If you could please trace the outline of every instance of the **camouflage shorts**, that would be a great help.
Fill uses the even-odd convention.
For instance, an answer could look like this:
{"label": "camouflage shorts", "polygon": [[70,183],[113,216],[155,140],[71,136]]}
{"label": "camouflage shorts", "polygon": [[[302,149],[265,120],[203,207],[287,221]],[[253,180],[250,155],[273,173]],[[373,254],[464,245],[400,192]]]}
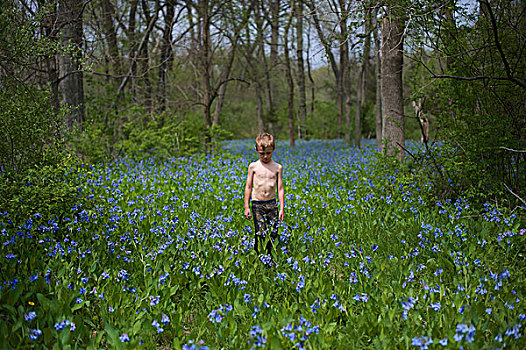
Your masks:
{"label": "camouflage shorts", "polygon": [[273,242],[278,235],[277,225],[278,217],[278,208],[276,198],[268,201],[252,201],[252,213],[254,222],[255,240],[256,238],[255,246],[256,252],[259,253],[259,244],[264,242],[267,237],[267,233],[270,233],[270,238],[266,246],[266,251],[270,254],[272,248]]}

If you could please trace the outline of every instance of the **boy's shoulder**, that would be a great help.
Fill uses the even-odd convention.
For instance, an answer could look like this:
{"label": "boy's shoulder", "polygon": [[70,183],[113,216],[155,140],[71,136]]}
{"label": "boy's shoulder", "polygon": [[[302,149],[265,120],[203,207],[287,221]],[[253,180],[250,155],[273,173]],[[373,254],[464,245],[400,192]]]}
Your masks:
{"label": "boy's shoulder", "polygon": [[281,169],[283,168],[281,164],[274,161],[273,160],[273,164],[277,169]]}
{"label": "boy's shoulder", "polygon": [[255,171],[257,169],[260,162],[259,160],[257,161],[251,162],[248,167],[248,170],[251,171]]}

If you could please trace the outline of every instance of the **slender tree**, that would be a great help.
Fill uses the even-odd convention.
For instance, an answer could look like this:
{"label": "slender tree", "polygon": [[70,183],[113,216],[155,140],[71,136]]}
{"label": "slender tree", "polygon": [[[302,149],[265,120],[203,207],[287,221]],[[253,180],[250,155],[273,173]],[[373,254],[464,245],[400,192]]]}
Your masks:
{"label": "slender tree", "polygon": [[375,65],[376,87],[376,93],[375,100],[376,98],[375,109],[375,125],[376,137],[377,149],[382,150],[382,106],[381,83],[381,53],[380,38],[377,18],[378,14],[378,9],[379,8],[375,7],[372,17],[373,24],[372,25],[373,34],[375,46]]}
{"label": "slender tree", "polygon": [[[271,31],[270,46],[270,54],[271,70],[276,69],[279,65],[278,51],[279,43],[280,12],[281,8],[281,0],[270,0],[269,3],[270,7],[269,22]],[[273,124],[275,118],[275,114],[278,109],[278,89],[276,75],[277,71],[273,71],[270,82],[271,84],[271,93],[273,94],[271,102],[272,103],[272,107],[270,115]],[[262,3],[266,3],[263,0]]]}
{"label": "slender tree", "polygon": [[265,40],[265,26],[264,19],[262,15],[262,0],[257,0],[257,5],[255,11],[256,33],[259,61],[263,70],[263,81],[258,88],[263,88],[265,97],[265,103],[267,112],[266,115],[268,116],[264,126],[269,131],[273,132],[272,123],[275,113],[275,105],[273,101],[273,97],[274,99],[271,77],[271,63],[270,65],[267,59]]}
{"label": "slender tree", "polygon": [[297,68],[298,101],[298,138],[302,138],[302,127],[305,121],[307,112],[306,100],[305,67],[303,49],[304,51],[304,42],[303,38],[304,34],[303,23],[303,8],[304,6],[302,0],[297,0],[295,4],[296,30],[296,46]]}
{"label": "slender tree", "polygon": [[59,79],[58,89],[61,95],[61,101],[72,109],[66,117],[65,124],[70,131],[77,127],[81,129],[84,118],[84,104],[83,75],[80,61],[83,54],[82,46],[83,38],[83,23],[82,18],[84,7],[83,0],[59,0],[57,19],[60,24],[62,43],[66,51],[58,55]]}
{"label": "slender tree", "polygon": [[[149,113],[151,117],[155,111],[154,104],[155,101],[154,94],[153,84],[149,73],[150,69],[150,63],[151,58],[150,53],[150,35],[154,32],[152,31],[146,32],[144,45],[141,45],[139,53],[141,75],[144,86],[144,94],[146,109]],[[147,23],[151,23],[155,26],[159,17],[159,13],[161,9],[161,5],[160,0],[154,0],[153,9],[150,8],[150,4],[146,1],[142,1],[142,9]]]}
{"label": "slender tree", "polygon": [[382,103],[383,125],[382,135],[384,144],[383,151],[389,154],[396,154],[400,160],[404,160],[405,150],[405,145],[403,99],[403,84],[402,79],[403,59],[404,26],[403,9],[398,2],[393,1],[388,3],[385,14],[382,20],[382,64],[381,68],[382,74]]}
{"label": "slender tree", "polygon": [[356,99],[354,144],[360,149],[361,133],[361,127],[362,111],[365,101],[366,80],[368,68],[371,40],[371,18],[372,12],[369,5],[365,4],[363,9],[364,13],[364,42],[361,62],[358,70],[357,89]]}
{"label": "slender tree", "polygon": [[161,42],[162,42],[160,50],[161,52],[158,75],[158,99],[157,108],[158,112],[164,112],[167,108],[167,92],[166,88],[169,68],[173,59],[173,53],[172,46],[174,21],[175,17],[175,0],[170,0],[165,3],[164,18],[164,27]]}
{"label": "slender tree", "polygon": [[339,116],[343,116],[345,122],[344,133],[344,138],[347,143],[350,143],[351,123],[351,105],[350,82],[350,68],[351,70],[349,59],[349,41],[350,37],[348,33],[349,29],[348,24],[352,2],[342,0],[338,0],[338,3],[334,3],[333,6],[336,10],[336,14],[339,22],[340,31],[339,32],[339,41],[338,45],[339,49],[340,73],[337,79],[339,78],[337,85],[339,106]]}
{"label": "slender tree", "polygon": [[295,147],[294,108],[294,84],[292,74],[292,70],[290,57],[289,38],[289,32],[292,22],[294,10],[294,0],[290,0],[290,12],[287,23],[285,27],[284,40],[284,46],[285,64],[287,80],[288,88],[288,115],[289,137],[289,141],[290,147]]}
{"label": "slender tree", "polygon": [[116,80],[121,73],[121,60],[119,52],[118,41],[114,23],[115,23],[115,10],[111,0],[101,0],[102,10],[102,14],[103,28],[106,44],[107,44],[112,74]]}

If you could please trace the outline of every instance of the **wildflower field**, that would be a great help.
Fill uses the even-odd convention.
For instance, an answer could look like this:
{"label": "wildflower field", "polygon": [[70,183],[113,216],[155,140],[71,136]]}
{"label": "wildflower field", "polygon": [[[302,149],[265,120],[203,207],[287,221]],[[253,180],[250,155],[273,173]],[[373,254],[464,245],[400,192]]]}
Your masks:
{"label": "wildflower field", "polygon": [[0,321],[1,349],[50,348],[173,349],[407,349],[465,349],[526,348],[525,263],[526,208],[504,211],[489,203],[482,212],[473,210],[465,199],[433,201],[428,184],[417,183],[379,165],[372,143],[359,150],[338,141],[304,141],[291,149],[279,142],[273,159],[284,166],[285,219],[279,227],[280,240],[272,257],[255,255],[252,222],[244,218],[243,194],[248,164],[257,158],[250,141],[233,141],[225,144],[223,154],[210,158],[199,156],[164,161],[122,162],[103,165],[84,165],[80,172],[79,195],[94,205],[76,206],[60,217],[45,217],[35,212],[23,217],[7,212],[0,213],[1,258]]}

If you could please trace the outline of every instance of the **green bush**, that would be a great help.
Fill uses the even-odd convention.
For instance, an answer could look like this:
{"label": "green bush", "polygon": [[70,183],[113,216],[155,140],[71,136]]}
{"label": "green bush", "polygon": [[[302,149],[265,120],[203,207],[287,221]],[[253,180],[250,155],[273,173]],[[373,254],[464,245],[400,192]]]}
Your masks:
{"label": "green bush", "polygon": [[338,133],[338,127],[337,122],[338,110],[335,102],[315,101],[315,113],[307,116],[304,125],[304,129],[308,140],[309,139],[327,139],[335,137]]}
{"label": "green bush", "polygon": [[30,168],[22,175],[14,176],[10,173],[3,173],[0,179],[0,207],[2,212],[10,216],[14,224],[24,221],[35,214],[55,219],[59,222],[70,213],[72,208],[82,206],[85,202],[79,189],[77,181],[78,165],[78,159],[73,156],[69,155],[57,160],[57,164],[35,165]]}
{"label": "green bush", "polygon": [[202,149],[202,143],[199,135],[204,132],[204,128],[197,118],[191,116],[185,119],[173,118],[166,118],[165,115],[143,124],[141,120],[135,120],[128,123],[123,127],[124,138],[116,143],[115,147],[118,152],[117,157],[127,156],[137,159],[142,159],[150,157],[154,157],[163,159],[188,155],[196,153]]}
{"label": "green bush", "polygon": [[61,128],[63,113],[56,114],[51,110],[50,95],[49,91],[42,91],[8,79],[3,78],[2,83],[3,87],[0,91],[0,135],[0,167],[2,172],[15,173],[19,175],[23,174],[35,164],[49,164],[55,162],[54,154],[59,153],[63,146],[61,138],[63,132]]}

